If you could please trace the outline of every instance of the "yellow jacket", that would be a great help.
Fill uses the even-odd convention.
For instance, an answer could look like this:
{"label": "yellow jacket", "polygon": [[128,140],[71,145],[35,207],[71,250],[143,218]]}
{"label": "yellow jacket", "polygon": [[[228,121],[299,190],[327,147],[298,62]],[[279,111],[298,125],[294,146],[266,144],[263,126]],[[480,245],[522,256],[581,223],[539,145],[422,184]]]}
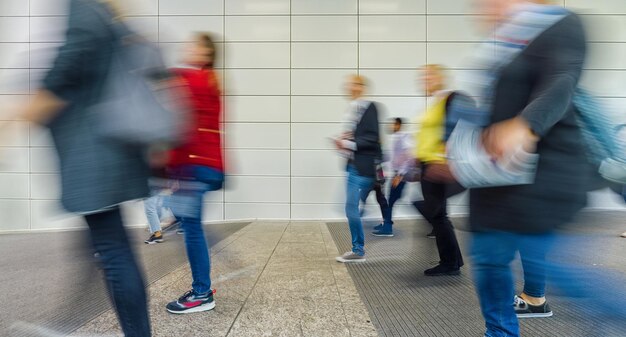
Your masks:
{"label": "yellow jacket", "polygon": [[427,109],[422,119],[420,128],[415,137],[416,143],[416,156],[421,162],[430,163],[446,163],[446,149],[444,140],[446,115],[446,103],[448,95],[440,98]]}

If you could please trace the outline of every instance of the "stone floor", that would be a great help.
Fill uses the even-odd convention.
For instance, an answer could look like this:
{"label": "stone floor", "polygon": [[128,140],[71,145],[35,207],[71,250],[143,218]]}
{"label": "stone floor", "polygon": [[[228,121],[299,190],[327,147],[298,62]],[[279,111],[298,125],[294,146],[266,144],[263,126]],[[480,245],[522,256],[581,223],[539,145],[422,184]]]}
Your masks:
{"label": "stone floor", "polygon": [[[378,335],[361,300],[353,282],[344,265],[337,263],[333,258],[339,254],[325,223],[312,222],[292,224],[288,222],[254,222],[222,241],[212,249],[212,277],[216,291],[216,309],[209,312],[186,315],[172,315],[166,312],[164,306],[190,288],[191,281],[189,269],[184,266],[155,282],[149,288],[153,336],[187,336],[191,337],[212,336],[291,336],[331,337],[354,336],[365,337]],[[121,336],[114,313],[109,310],[78,330],[71,336]]]}

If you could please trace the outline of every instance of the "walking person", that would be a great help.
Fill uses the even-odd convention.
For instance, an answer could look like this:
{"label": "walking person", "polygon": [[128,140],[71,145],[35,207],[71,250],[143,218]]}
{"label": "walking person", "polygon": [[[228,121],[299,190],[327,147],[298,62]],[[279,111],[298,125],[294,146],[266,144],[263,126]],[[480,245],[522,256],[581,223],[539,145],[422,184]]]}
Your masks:
{"label": "walking person", "polygon": [[[609,291],[606,282],[610,278],[607,272],[599,273],[590,269],[576,270],[564,262],[553,263],[552,253],[575,252],[576,246],[564,246],[570,239],[557,234],[556,229],[572,221],[573,217],[586,205],[586,194],[591,173],[572,101],[583,67],[586,49],[583,25],[577,15],[559,6],[544,6],[517,0],[481,0],[479,9],[496,29],[485,44],[485,48],[477,51],[483,70],[473,82],[481,95],[479,109],[488,116],[481,140],[493,163],[521,151],[538,154],[538,161],[532,183],[518,185],[474,188],[470,190],[470,225],[473,231],[472,254],[475,283],[488,337],[520,336],[515,307],[510,304],[515,292],[510,264],[518,251],[525,251],[523,258],[543,269],[534,275],[545,279],[544,272],[550,273],[549,278],[567,294],[593,303],[581,307],[589,315],[625,319],[624,298],[618,291]],[[603,327],[596,327],[597,335],[603,335],[600,331]]]}
{"label": "walking person", "polygon": [[144,278],[137,262],[124,225],[119,205],[126,201],[143,198],[148,195],[148,165],[145,159],[145,148],[106,140],[93,132],[94,125],[89,108],[96,103],[103,103],[102,88],[112,70],[109,67],[118,37],[114,34],[112,22],[118,27],[126,26],[114,1],[70,0],[68,25],[65,42],[60,48],[52,67],[44,77],[41,87],[20,117],[25,120],[47,126],[50,130],[60,161],[60,170],[62,190],[61,203],[66,210],[83,216],[88,226],[92,244],[99,257],[103,269],[108,291],[125,337],[146,337],[151,335],[150,324]]}
{"label": "walking person", "polygon": [[210,254],[202,223],[203,197],[206,192],[222,189],[224,178],[224,167],[222,150],[221,112],[220,89],[217,76],[213,68],[216,52],[215,44],[208,34],[197,34],[194,41],[188,47],[184,61],[188,67],[174,70],[187,85],[189,93],[192,113],[190,130],[183,144],[171,151],[168,169],[170,177],[179,183],[171,198],[170,204],[175,217],[180,220],[193,281],[190,289],[177,300],[170,302],[166,307],[167,311],[174,314],[184,314],[211,310],[215,308],[214,292],[211,286],[210,269]]}
{"label": "walking person", "polygon": [[447,214],[447,199],[456,194],[461,193],[464,189],[452,180],[446,162],[446,148],[445,143],[456,123],[456,118],[452,112],[458,105],[472,104],[471,99],[459,92],[445,91],[445,80],[442,67],[438,65],[425,65],[422,70],[422,78],[427,96],[431,98],[431,102],[423,117],[420,128],[416,135],[416,156],[422,167],[422,177],[420,183],[424,200],[413,203],[417,209],[432,226],[440,259],[438,265],[423,272],[427,276],[459,275],[464,262],[455,232],[454,227]]}
{"label": "walking person", "polygon": [[[171,189],[165,188],[161,186],[153,186],[155,183],[150,183],[151,197],[144,200],[144,209],[147,220],[150,233],[150,237],[143,243],[149,244],[164,243],[164,237],[163,232],[175,226],[180,224],[175,218],[169,207],[169,201],[172,193]],[[153,181],[156,178],[152,177]],[[165,222],[164,226],[161,225]]]}
{"label": "walking person", "polygon": [[373,234],[374,236],[393,237],[393,208],[395,204],[402,196],[403,191],[406,184],[405,177],[414,166],[415,162],[412,154],[413,146],[413,141],[410,134],[402,132],[403,120],[400,118],[395,118],[392,127],[391,146],[389,162],[392,173],[391,183],[388,204],[383,213],[384,220],[383,223],[375,227]]}
{"label": "walking person", "polygon": [[378,111],[375,103],[363,99],[366,86],[366,79],[359,75],[352,75],[349,79],[346,88],[351,99],[350,106],[350,120],[341,136],[334,140],[336,148],[347,155],[347,178],[345,210],[349,225],[352,238],[352,250],[335,259],[341,263],[361,262],[365,261],[365,237],[359,209],[359,204],[363,191],[370,191],[374,184],[377,172],[377,167],[380,163],[382,156],[379,127]]}

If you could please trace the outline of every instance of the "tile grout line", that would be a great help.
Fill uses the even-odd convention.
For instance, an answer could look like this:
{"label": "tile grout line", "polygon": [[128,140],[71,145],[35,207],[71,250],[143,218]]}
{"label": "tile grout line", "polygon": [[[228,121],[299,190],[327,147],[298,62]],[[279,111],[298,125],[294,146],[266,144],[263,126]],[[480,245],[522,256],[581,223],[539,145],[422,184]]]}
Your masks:
{"label": "tile grout line", "polygon": [[233,320],[231,325],[225,335],[225,337],[229,336],[237,321],[248,301],[250,297],[254,291],[257,285],[268,265],[275,253],[277,248],[281,241],[287,229],[291,225],[291,221],[286,223],[286,224],[280,236],[266,262],[255,281],[249,292],[237,313],[237,314]]}
{"label": "tile grout line", "polygon": [[345,304],[342,297],[342,293],[340,291],[338,286],[337,279],[331,260],[329,259],[328,244],[324,235],[323,231],[321,227],[328,225],[322,221],[319,226],[319,230],[321,235],[322,235],[322,239],[324,243],[324,248],[326,252],[327,261],[335,282],[335,286],[337,293],[339,296],[339,300],[341,305],[341,309],[343,313],[347,328],[350,336],[352,337],[352,330],[350,327],[350,323],[347,316],[345,309]]}

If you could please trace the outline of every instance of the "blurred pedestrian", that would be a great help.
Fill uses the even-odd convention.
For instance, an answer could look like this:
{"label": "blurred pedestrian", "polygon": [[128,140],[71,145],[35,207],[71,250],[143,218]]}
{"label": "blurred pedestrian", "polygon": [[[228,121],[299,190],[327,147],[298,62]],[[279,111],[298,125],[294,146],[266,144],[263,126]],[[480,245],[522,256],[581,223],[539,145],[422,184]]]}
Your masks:
{"label": "blurred pedestrian", "polygon": [[119,205],[125,201],[142,198],[148,195],[148,166],[145,156],[145,148],[106,140],[95,133],[89,108],[96,103],[102,103],[101,93],[111,71],[109,66],[119,38],[113,31],[112,23],[116,18],[116,27],[126,26],[113,1],[70,0],[67,35],[51,68],[44,77],[42,85],[21,117],[29,121],[45,125],[50,129],[53,141],[59,156],[62,191],[61,201],[67,211],[83,215],[89,228],[93,246],[102,265],[108,290],[125,337],[142,337],[151,335],[144,279],[136,260],[125,229]]}
{"label": "blurred pedestrian", "polygon": [[462,104],[472,104],[471,99],[460,92],[445,90],[445,78],[442,67],[438,65],[425,65],[422,70],[421,74],[426,94],[431,100],[429,106],[422,119],[420,127],[416,135],[416,156],[422,168],[421,185],[423,200],[414,202],[415,207],[433,227],[433,233],[435,237],[440,260],[437,266],[424,271],[425,276],[459,275],[464,262],[455,232],[454,227],[447,214],[447,199],[452,196],[461,193],[464,189],[454,181],[446,162],[446,147],[445,143],[455,125],[455,117],[453,113],[455,106]]}
{"label": "blurred pedestrian", "polygon": [[392,133],[391,140],[391,146],[389,158],[390,169],[392,173],[392,177],[390,181],[390,189],[387,207],[383,211],[383,223],[375,227],[373,234],[374,236],[393,237],[393,208],[395,204],[402,196],[403,191],[406,184],[405,177],[413,167],[415,163],[412,153],[413,147],[413,141],[411,135],[402,131],[403,121],[401,118],[395,118],[391,128]]}
{"label": "blurred pedestrian", "polygon": [[490,32],[496,41],[488,40],[478,58],[484,68],[475,82],[481,89],[480,106],[488,115],[488,126],[483,135],[483,144],[492,158],[499,159],[518,150],[522,146],[527,151],[535,152],[540,156],[533,184],[470,189],[470,225],[474,231],[472,249],[475,282],[488,337],[519,336],[519,328],[515,308],[510,302],[515,293],[510,264],[518,250],[524,252],[525,283],[542,283],[546,272],[568,274],[559,265],[546,263],[546,253],[558,242],[553,230],[571,221],[576,213],[586,205],[586,177],[589,172],[572,101],[585,58],[585,38],[581,22],[577,15],[561,7],[536,5],[517,0],[480,0],[479,11],[497,27],[495,34]]}
{"label": "blurred pedestrian", "polygon": [[346,88],[351,99],[349,115],[349,120],[342,135],[334,140],[336,148],[344,153],[347,158],[347,182],[345,211],[348,219],[352,240],[352,250],[335,259],[340,262],[345,263],[365,261],[365,241],[363,227],[359,210],[359,204],[363,191],[369,192],[373,187],[382,159],[382,154],[380,138],[378,112],[376,104],[363,98],[366,86],[366,79],[359,75],[353,75],[349,78]]}
{"label": "blurred pedestrian", "polygon": [[185,293],[177,300],[167,304],[167,311],[176,314],[192,313],[215,309],[214,291],[211,287],[210,268],[210,252],[202,224],[203,206],[203,197],[206,192],[218,190],[223,187],[224,175],[221,122],[222,107],[220,98],[221,92],[218,79],[213,67],[215,62],[216,48],[212,38],[207,34],[196,34],[194,41],[187,48],[184,61],[187,67],[173,70],[187,85],[189,93],[192,113],[190,126],[182,144],[171,152],[168,170],[171,178],[178,181],[178,186],[171,197],[170,206],[176,218],[181,221],[187,254],[192,274],[192,289]]}

